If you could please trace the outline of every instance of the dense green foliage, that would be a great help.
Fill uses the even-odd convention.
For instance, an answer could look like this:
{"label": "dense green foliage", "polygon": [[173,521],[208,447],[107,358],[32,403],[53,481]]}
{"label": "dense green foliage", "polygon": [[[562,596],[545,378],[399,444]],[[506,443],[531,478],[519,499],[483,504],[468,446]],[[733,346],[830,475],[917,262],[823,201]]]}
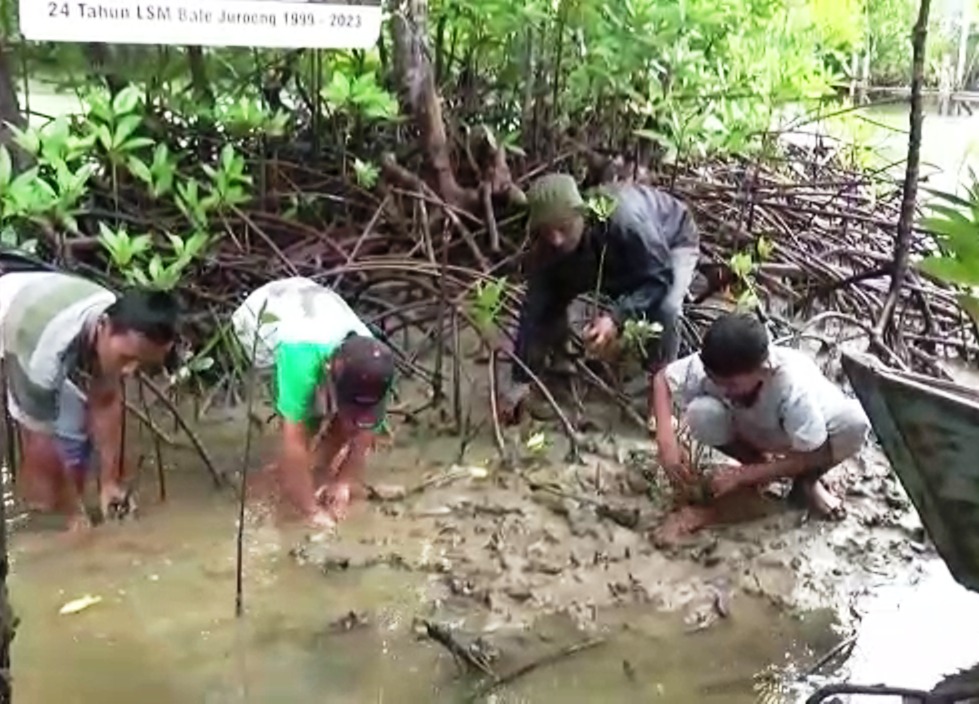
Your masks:
{"label": "dense green foliage", "polygon": [[[344,197],[381,188],[382,154],[391,151],[409,168],[418,170],[417,118],[403,99],[390,22],[377,48],[368,52],[287,51],[16,43],[15,0],[0,0],[0,26],[18,85],[46,83],[79,96],[82,112],[48,121],[34,113],[31,127],[16,133],[16,142],[32,159],[19,171],[10,151],[0,151],[0,241],[26,247],[40,246],[49,255],[94,267],[116,279],[170,288],[179,284],[185,272],[205,266],[205,254],[229,239],[244,253],[243,231],[287,246],[292,232],[336,231],[340,222],[364,224],[375,206]],[[762,154],[774,148],[772,126],[787,107],[796,112],[837,100],[845,93],[854,58],[870,50],[872,67],[899,81],[909,65],[912,0],[533,0],[520,4],[502,0],[432,0],[428,20],[429,52],[462,182],[468,141],[475,128],[486,128],[495,143],[504,144],[516,174],[581,143],[662,163]]]}

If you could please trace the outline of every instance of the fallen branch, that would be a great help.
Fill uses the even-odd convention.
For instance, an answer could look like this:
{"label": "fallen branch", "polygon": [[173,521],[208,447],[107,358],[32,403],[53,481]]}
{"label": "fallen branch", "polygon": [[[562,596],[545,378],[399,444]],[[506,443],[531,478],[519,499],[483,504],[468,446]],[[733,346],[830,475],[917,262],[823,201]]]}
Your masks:
{"label": "fallen branch", "polygon": [[497,678],[495,673],[486,659],[459,641],[448,627],[425,619],[422,623],[429,638],[446,648],[456,661],[464,664],[467,668],[481,673],[490,677]]}
{"label": "fallen branch", "polygon": [[570,645],[517,668],[511,672],[497,677],[491,682],[481,687],[468,699],[471,703],[487,696],[497,689],[510,684],[532,672],[543,667],[551,665],[579,653],[592,649],[605,643],[606,639],[602,637],[596,637]]}

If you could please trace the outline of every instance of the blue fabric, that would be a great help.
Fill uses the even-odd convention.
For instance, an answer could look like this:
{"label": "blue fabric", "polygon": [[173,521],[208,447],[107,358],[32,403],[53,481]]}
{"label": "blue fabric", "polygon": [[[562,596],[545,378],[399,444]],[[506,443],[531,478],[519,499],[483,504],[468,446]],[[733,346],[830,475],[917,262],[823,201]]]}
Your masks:
{"label": "blue fabric", "polygon": [[88,473],[92,465],[93,443],[87,438],[83,440],[56,435],[55,439],[58,454],[66,469]]}

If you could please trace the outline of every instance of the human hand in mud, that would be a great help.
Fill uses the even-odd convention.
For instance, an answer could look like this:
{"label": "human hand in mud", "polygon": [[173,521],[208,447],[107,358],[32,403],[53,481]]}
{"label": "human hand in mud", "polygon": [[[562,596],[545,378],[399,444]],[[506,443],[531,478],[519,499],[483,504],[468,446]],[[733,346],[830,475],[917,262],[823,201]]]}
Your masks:
{"label": "human hand in mud", "polygon": [[136,507],[136,502],[131,492],[127,492],[120,484],[105,484],[100,491],[100,506],[104,520],[120,520],[135,513]]}
{"label": "human hand in mud", "polygon": [[716,469],[710,477],[709,482],[710,493],[712,497],[718,498],[734,492],[741,488],[742,484],[742,473],[739,467],[735,466],[724,466]]}
{"label": "human hand in mud", "polygon": [[316,493],[316,503],[335,521],[339,521],[344,519],[351,501],[351,488],[349,483],[345,482],[336,482],[320,487]]}
{"label": "human hand in mud", "polygon": [[501,423],[508,425],[518,422],[523,403],[529,395],[531,387],[527,384],[514,384],[500,394],[498,414]]}
{"label": "human hand in mud", "polygon": [[595,319],[585,328],[583,336],[586,347],[591,353],[599,352],[608,346],[615,338],[617,334],[617,328],[613,319],[607,315],[601,315]]}
{"label": "human hand in mud", "polygon": [[312,528],[319,530],[330,530],[336,527],[336,521],[332,515],[326,510],[318,507],[314,512],[306,516],[306,523]]}
{"label": "human hand in mud", "polygon": [[684,455],[675,439],[661,438],[656,440],[659,460],[669,481],[675,492],[679,494],[681,499],[688,498],[692,488],[699,484],[699,476],[690,468],[688,459]]}
{"label": "human hand in mud", "polygon": [[664,463],[663,467],[672,488],[677,493],[683,498],[688,498],[695,488],[699,483],[699,479],[695,472],[692,471],[687,464],[681,461],[674,461],[676,462]]}

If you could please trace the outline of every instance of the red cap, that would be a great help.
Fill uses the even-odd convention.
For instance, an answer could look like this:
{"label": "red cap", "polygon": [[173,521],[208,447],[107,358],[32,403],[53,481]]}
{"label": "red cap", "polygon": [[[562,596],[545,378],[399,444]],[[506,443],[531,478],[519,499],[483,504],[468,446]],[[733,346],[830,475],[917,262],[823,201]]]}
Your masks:
{"label": "red cap", "polygon": [[331,374],[339,412],[352,419],[360,428],[373,428],[383,420],[386,410],[387,397],[394,378],[395,366],[393,354],[384,344],[372,337],[357,335],[352,335],[342,342],[334,355],[331,364]]}

